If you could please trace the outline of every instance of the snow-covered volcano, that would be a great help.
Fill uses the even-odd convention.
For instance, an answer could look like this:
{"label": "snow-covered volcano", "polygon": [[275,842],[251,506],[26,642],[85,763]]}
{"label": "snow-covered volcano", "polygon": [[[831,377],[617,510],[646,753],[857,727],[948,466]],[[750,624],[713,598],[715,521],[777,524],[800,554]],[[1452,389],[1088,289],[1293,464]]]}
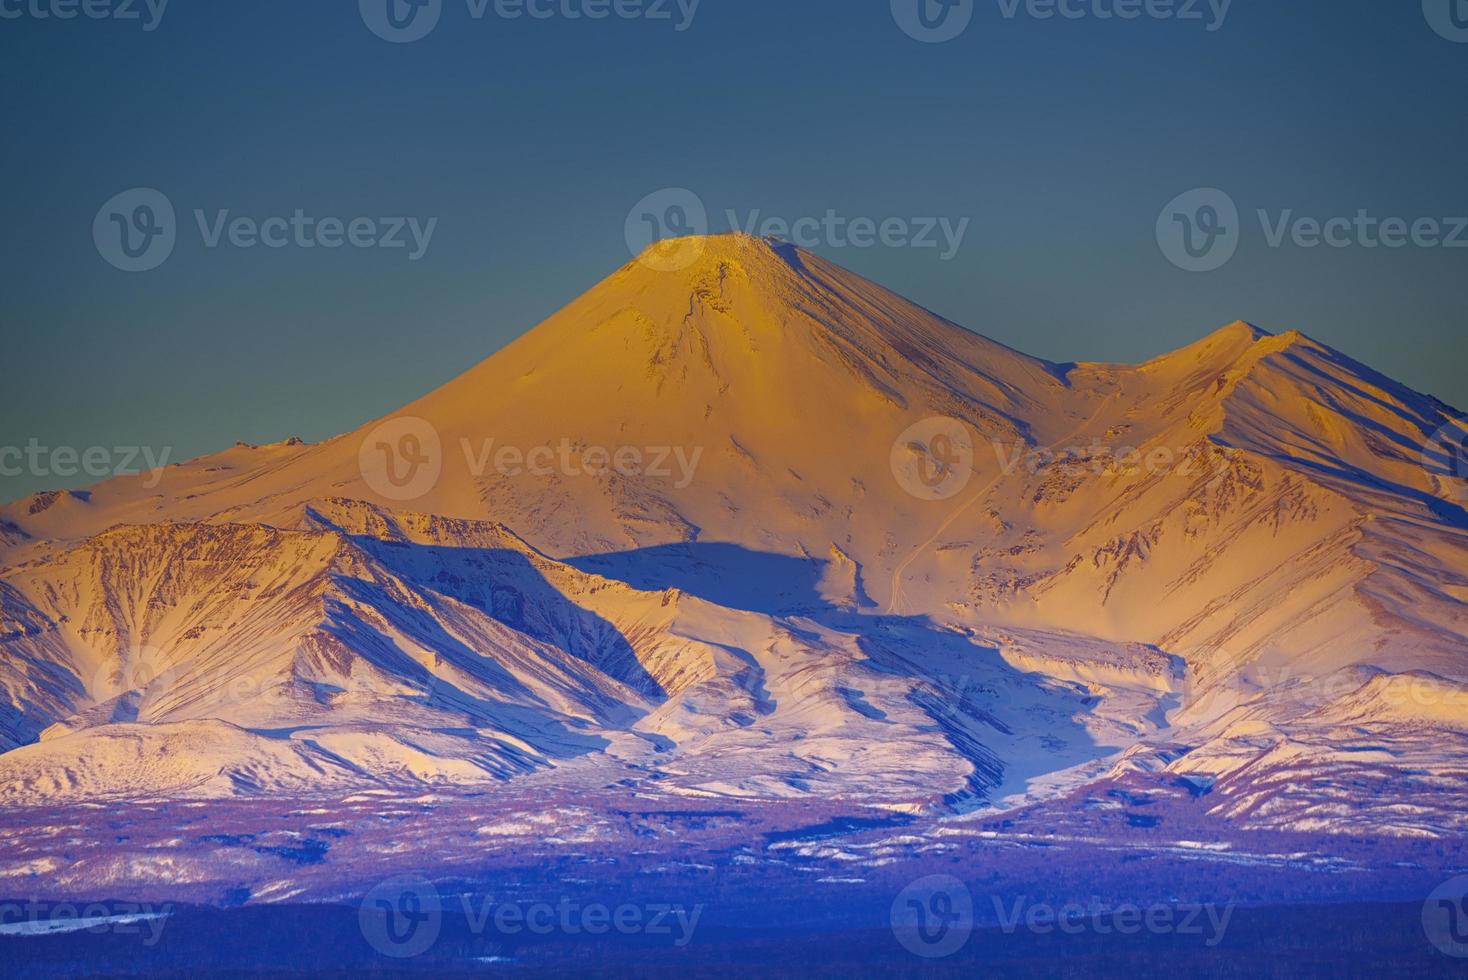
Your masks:
{"label": "snow-covered volcano", "polygon": [[1145,365],[1052,364],[997,345],[812,254],[758,238],[727,236],[660,243],[495,356],[398,412],[319,445],[246,446],[82,492],[41,495],[0,509],[0,802],[266,794],[335,787],[490,784],[527,775],[709,797],[858,799],[910,810],[1016,805],[1124,774],[1163,772],[1210,793],[1212,812],[1244,825],[1428,835],[1461,832],[1468,736],[1468,494],[1448,450],[1468,433],[1457,413],[1298,333],[1272,335],[1241,322]]}

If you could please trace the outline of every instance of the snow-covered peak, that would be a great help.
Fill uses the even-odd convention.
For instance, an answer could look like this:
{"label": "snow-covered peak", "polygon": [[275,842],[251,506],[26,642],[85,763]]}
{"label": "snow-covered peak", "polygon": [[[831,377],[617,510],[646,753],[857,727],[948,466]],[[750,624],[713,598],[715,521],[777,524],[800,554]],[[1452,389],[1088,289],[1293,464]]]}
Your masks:
{"label": "snow-covered peak", "polygon": [[[1449,695],[1468,682],[1468,514],[1430,440],[1453,416],[1445,407],[1296,332],[1273,335],[1241,321],[1142,365],[1047,363],[986,339],[816,255],[767,239],[730,235],[660,242],[508,347],[399,411],[317,445],[242,446],[154,473],[0,508],[0,690],[10,703],[0,734],[12,746],[52,736],[0,772],[0,798],[106,784],[106,760],[135,758],[129,727],[198,724],[218,756],[159,775],[198,792],[297,786],[313,768],[348,781],[473,783],[553,768],[633,765],[712,795],[868,794],[900,807],[994,803],[1037,779],[1056,792],[1122,750],[1144,759],[1161,743],[1218,775],[1244,750],[1309,739],[1346,719],[1432,728],[1457,708],[1382,707],[1404,687],[1386,680],[1365,694],[1322,692],[1316,678],[1431,675]],[[144,751],[175,752],[188,727],[146,732]],[[384,484],[367,463],[383,459],[424,478]]]}

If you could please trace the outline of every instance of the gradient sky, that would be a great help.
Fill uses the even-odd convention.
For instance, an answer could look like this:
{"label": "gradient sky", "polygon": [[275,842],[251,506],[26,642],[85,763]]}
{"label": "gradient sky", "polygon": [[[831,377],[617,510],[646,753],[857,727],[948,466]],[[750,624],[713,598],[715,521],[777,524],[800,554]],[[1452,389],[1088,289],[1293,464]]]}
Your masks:
{"label": "gradient sky", "polygon": [[[1053,360],[1139,360],[1183,345],[1236,318],[1276,331],[1298,328],[1419,389],[1468,407],[1468,249],[1269,248],[1253,212],[1416,218],[1468,215],[1468,116],[1461,107],[1468,48],[1433,31],[1418,0],[1235,0],[1221,29],[1179,20],[1006,19],[999,0],[978,0],[967,32],[946,44],[920,44],[899,30],[888,0],[703,0],[688,31],[653,20],[471,19],[465,0],[447,0],[438,29],[416,44],[389,44],[368,31],[354,0],[173,1],[153,32],[136,22],[38,19],[28,10],[51,0],[0,0],[19,19],[0,19],[4,205],[0,446],[168,446],[175,461],[235,442],[328,437],[402,405],[487,356],[628,260],[623,222],[638,199],[665,186],[695,189],[721,231],[727,209],[778,216],[941,217],[972,222],[957,256],[945,262],[934,249],[819,247],[817,251],[999,341]],[[403,251],[205,248],[194,225],[194,208],[240,216],[437,217],[438,227],[425,258],[409,263]],[[160,269],[130,275],[104,263],[92,241],[92,219],[113,194],[138,186],[161,189],[179,210],[179,244]],[[1224,188],[1245,214],[1238,255],[1215,273],[1184,273],[1161,254],[1154,227],[1166,202],[1193,187]],[[29,474],[0,478],[0,499],[91,480]]]}

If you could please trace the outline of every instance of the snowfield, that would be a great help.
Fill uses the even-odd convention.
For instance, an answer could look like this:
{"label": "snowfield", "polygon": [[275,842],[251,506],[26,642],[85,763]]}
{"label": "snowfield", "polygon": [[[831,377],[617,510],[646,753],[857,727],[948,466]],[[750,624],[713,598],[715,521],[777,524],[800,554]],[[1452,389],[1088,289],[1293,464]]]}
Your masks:
{"label": "snowfield", "polygon": [[[234,887],[261,901],[325,896],[398,861],[422,863],[431,838],[453,866],[490,847],[568,856],[642,844],[673,860],[738,863],[753,820],[767,833],[839,819],[896,820],[888,837],[860,822],[817,844],[797,835],[759,860],[811,860],[829,888],[876,880],[879,869],[957,848],[1025,849],[1031,839],[1167,853],[1177,860],[1366,868],[1387,851],[1445,867],[1468,825],[1468,493],[1441,450],[1441,433],[1468,433],[1459,414],[1298,333],[1273,335],[1241,322],[1143,365],[1049,364],[984,339],[811,254],[737,234],[698,240],[689,266],[635,260],[509,347],[397,413],[321,444],[244,445],[162,471],[0,506],[0,800],[8,812],[0,880],[44,874],[60,892],[159,882],[213,901]],[[385,482],[370,460],[393,445],[428,455],[431,479]],[[632,474],[607,465],[621,446],[664,461]],[[956,491],[930,494],[933,461]],[[405,425],[428,440],[377,442]],[[179,807],[205,801],[208,831]],[[128,828],[98,830],[126,802]],[[651,800],[674,817],[633,818]],[[494,462],[510,446],[521,465]]]}

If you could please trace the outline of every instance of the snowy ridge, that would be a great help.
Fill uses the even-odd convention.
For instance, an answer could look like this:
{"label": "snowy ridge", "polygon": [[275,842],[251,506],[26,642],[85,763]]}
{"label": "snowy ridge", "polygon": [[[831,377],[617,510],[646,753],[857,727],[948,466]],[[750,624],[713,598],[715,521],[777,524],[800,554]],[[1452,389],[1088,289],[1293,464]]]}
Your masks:
{"label": "snowy ridge", "polygon": [[[1028,805],[1139,772],[1206,783],[1211,814],[1241,826],[1419,835],[1456,833],[1468,678],[1468,495],[1432,440],[1459,416],[1307,337],[1238,323],[1144,365],[1048,364],[984,339],[812,254],[746,235],[661,244],[480,365],[388,418],[318,445],[241,446],[152,474],[0,506],[0,754],[0,800],[286,793],[313,783],[384,787],[489,785],[530,774],[738,800],[862,799],[910,810]],[[442,475],[411,501],[383,500],[361,474],[359,449],[381,422],[410,416],[429,425],[441,447]],[[938,503],[907,492],[893,474],[893,445],[915,422],[956,419],[974,439],[972,475],[960,493]],[[686,473],[589,476],[580,467],[592,446],[682,449]],[[495,447],[562,447],[577,467],[533,475],[485,466]],[[692,245],[695,261],[671,273],[657,260]]]}

